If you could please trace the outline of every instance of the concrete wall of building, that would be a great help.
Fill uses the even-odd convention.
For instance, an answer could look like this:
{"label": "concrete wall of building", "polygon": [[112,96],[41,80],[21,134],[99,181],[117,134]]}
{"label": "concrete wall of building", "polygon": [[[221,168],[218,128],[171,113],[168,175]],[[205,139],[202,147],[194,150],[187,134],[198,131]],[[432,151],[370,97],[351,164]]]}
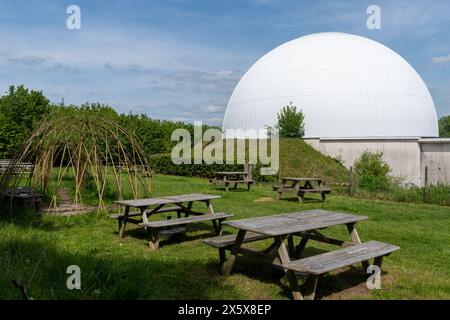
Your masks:
{"label": "concrete wall of building", "polygon": [[439,183],[450,184],[450,139],[437,139],[434,141],[432,140],[428,141],[425,139],[419,142],[421,147],[421,159],[422,165],[421,169],[422,173],[422,177],[425,177],[425,167],[428,166],[428,178],[429,184],[435,185]]}
{"label": "concrete wall of building", "polygon": [[421,148],[418,139],[305,139],[306,142],[316,149],[325,154],[335,158],[340,158],[348,169],[356,161],[365,150],[383,153],[383,160],[389,164],[392,169],[392,175],[405,178],[405,182],[409,183],[413,183],[417,185],[422,185]]}

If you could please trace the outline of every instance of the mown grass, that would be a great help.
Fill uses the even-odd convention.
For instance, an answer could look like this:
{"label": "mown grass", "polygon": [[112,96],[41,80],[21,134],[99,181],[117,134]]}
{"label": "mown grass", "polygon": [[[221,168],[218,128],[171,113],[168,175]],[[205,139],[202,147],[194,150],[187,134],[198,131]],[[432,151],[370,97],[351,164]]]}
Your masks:
{"label": "mown grass", "polygon": [[[202,239],[213,235],[211,224],[197,224],[190,227],[186,238],[165,242],[157,253],[150,251],[146,245],[145,234],[140,229],[130,230],[126,239],[118,239],[116,222],[107,218],[106,213],[92,213],[72,217],[40,216],[29,214],[3,219],[0,223],[0,299],[21,299],[21,293],[12,285],[13,280],[26,287],[28,295],[35,299],[286,299],[290,298],[286,280],[277,276],[269,267],[260,266],[256,260],[244,257],[238,260],[233,274],[228,279],[218,274],[218,253],[202,243]],[[337,275],[328,275],[319,281],[318,299],[449,299],[450,292],[450,209],[446,207],[349,198],[344,196],[330,196],[326,203],[312,202],[300,205],[293,199],[276,201],[274,192],[266,186],[257,186],[250,192],[238,190],[226,193],[221,189],[212,190],[205,179],[165,176],[158,176],[155,181],[155,196],[198,192],[219,194],[223,197],[213,202],[215,210],[233,213],[236,219],[318,208],[343,211],[370,216],[369,220],[358,223],[358,230],[363,241],[374,239],[399,245],[402,249],[388,257],[383,265],[382,289],[369,291],[364,285],[366,276],[358,266]],[[67,277],[66,270],[69,265],[78,265],[81,269],[81,290],[68,290],[66,286]],[[349,237],[344,227],[326,229],[325,234],[344,238]],[[311,242],[308,246],[307,254],[315,254],[331,248]],[[254,244],[259,248],[269,243]],[[225,229],[226,232],[235,233],[233,229]]]}

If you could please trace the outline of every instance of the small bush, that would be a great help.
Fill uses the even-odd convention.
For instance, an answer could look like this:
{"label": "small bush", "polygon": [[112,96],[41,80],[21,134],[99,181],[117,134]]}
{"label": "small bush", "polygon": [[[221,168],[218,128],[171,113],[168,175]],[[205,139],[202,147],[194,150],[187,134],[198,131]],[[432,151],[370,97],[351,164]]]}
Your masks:
{"label": "small bush", "polygon": [[369,151],[366,151],[355,161],[354,166],[355,172],[358,176],[359,180],[358,184],[360,188],[373,192],[381,191],[385,191],[389,188],[391,180],[390,174],[391,170],[390,166],[382,160],[382,153],[373,153]]}
{"label": "small bush", "polygon": [[[284,106],[281,110],[277,115],[278,121],[275,127],[279,132],[279,136],[282,138],[300,138],[304,136],[304,115],[301,110],[297,111],[297,107],[293,105],[291,101],[290,105]],[[268,131],[271,132],[271,130]]]}

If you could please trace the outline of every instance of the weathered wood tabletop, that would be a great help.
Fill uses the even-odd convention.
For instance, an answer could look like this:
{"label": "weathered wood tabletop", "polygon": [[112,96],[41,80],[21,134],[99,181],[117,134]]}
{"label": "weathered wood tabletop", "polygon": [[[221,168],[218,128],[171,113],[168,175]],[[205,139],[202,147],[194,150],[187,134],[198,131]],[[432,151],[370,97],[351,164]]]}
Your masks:
{"label": "weathered wood tabletop", "polygon": [[[228,259],[222,263],[222,271],[224,275],[230,275],[238,253],[255,255],[267,261],[278,267],[291,261],[291,257],[296,258],[300,257],[309,239],[313,240],[345,247],[361,243],[361,241],[355,227],[356,222],[369,218],[365,216],[329,211],[320,209],[314,209],[300,212],[296,212],[263,217],[252,218],[223,222],[224,225],[235,228],[239,230],[234,243],[231,249],[231,254]],[[250,232],[273,237],[274,241],[270,247],[262,251],[257,251],[253,249],[240,247],[244,242],[246,232]],[[319,232],[318,230],[337,225],[345,225],[353,241],[349,242],[328,237]],[[276,250],[279,258],[275,259],[267,254]],[[300,242],[296,247],[294,241],[294,236],[302,237]],[[288,248],[283,242],[288,239]]]}
{"label": "weathered wood tabletop", "polygon": [[289,213],[270,216],[244,219],[225,222],[222,224],[239,229],[253,232],[270,236],[286,235],[311,230],[325,228],[336,225],[346,224],[368,219],[368,217],[364,216],[329,211],[320,209]]}
{"label": "weathered wood tabletop", "polygon": [[221,198],[222,197],[218,195],[198,194],[185,194],[187,195],[168,196],[164,197],[150,198],[143,199],[125,200],[114,201],[115,204],[123,205],[125,206],[139,208],[145,208],[150,206],[157,205],[176,204],[181,202],[198,201],[204,201]]}

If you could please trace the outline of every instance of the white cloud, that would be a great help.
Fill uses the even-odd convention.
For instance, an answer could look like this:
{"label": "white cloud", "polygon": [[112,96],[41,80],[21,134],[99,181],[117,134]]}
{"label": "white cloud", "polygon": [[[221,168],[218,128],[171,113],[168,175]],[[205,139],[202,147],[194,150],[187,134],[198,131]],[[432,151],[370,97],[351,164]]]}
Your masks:
{"label": "white cloud", "polygon": [[214,125],[221,125],[223,120],[224,119],[217,117],[213,117],[215,118],[210,118],[205,121],[208,123]]}
{"label": "white cloud", "polygon": [[209,105],[208,106],[206,111],[209,113],[217,113],[222,112],[224,111],[224,107],[222,106],[211,105],[213,104]]}
{"label": "white cloud", "polygon": [[446,56],[434,57],[432,58],[432,62],[436,64],[446,63],[450,62],[450,54]]}

